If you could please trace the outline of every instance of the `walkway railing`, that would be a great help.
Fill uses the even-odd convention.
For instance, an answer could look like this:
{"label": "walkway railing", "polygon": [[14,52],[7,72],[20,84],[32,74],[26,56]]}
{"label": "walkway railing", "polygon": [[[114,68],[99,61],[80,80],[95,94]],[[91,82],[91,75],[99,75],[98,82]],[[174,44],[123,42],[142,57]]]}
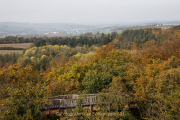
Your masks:
{"label": "walkway railing", "polygon": [[74,94],[70,95],[63,95],[52,97],[49,98],[52,103],[51,105],[47,105],[42,107],[42,109],[55,109],[60,108],[58,109],[65,108],[73,108],[79,105],[88,106],[95,105],[96,103],[96,98],[97,94],[93,94],[79,95]]}

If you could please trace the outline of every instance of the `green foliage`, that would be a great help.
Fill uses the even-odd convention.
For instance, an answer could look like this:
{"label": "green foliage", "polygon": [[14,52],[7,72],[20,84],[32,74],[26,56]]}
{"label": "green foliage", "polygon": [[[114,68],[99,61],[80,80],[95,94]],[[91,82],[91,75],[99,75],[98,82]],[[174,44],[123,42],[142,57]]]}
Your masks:
{"label": "green foliage", "polygon": [[17,37],[11,36],[7,36],[4,38],[0,39],[0,44],[4,44],[15,43],[31,43],[35,41],[37,39],[35,38],[31,38],[33,37],[29,38],[18,37],[16,36]]}
{"label": "green foliage", "polygon": [[47,91],[47,87],[45,82],[43,82],[42,77],[35,71],[34,71],[32,66],[27,66],[23,67],[22,64],[19,63],[12,66],[9,66],[9,68],[1,73],[1,77],[6,76],[4,81],[8,81],[12,83],[11,84],[7,83],[4,85],[7,85],[7,88],[4,88],[7,93],[6,97],[5,97],[0,101],[1,105],[1,114],[2,118],[7,119],[40,119],[41,111],[42,106],[49,103],[48,99],[49,91]]}
{"label": "green foliage", "polygon": [[86,35],[82,36],[82,34],[79,38],[73,37],[69,37],[63,38],[59,37],[58,39],[58,37],[48,38],[37,38],[35,42],[34,43],[35,46],[38,47],[48,45],[66,45],[72,47],[79,46],[88,45],[86,46],[99,45],[105,45],[111,42],[112,42],[112,41],[118,34],[114,32],[113,32],[111,36],[110,34],[106,35],[102,34],[102,35],[97,38],[98,37],[92,37],[88,35],[90,35],[93,33],[86,33]]}
{"label": "green foliage", "polygon": [[25,50],[23,48],[19,48],[9,47],[0,47],[0,50]]}
{"label": "green foliage", "polygon": [[40,119],[41,111],[42,110],[40,110],[43,105],[48,104],[47,93],[46,89],[46,85],[41,83],[36,83],[36,85],[33,84],[35,83],[29,82],[23,84],[24,87],[8,88],[8,90],[10,97],[1,101],[1,102],[3,105],[4,106],[0,109],[2,110],[1,115],[3,115],[5,119],[23,119],[21,120],[30,119]]}
{"label": "green foliage", "polygon": [[0,66],[3,67],[3,64],[9,62],[16,63],[20,56],[21,58],[22,54],[16,53],[18,54],[12,53],[10,54],[3,54],[5,55],[1,54],[0,55]]}
{"label": "green foliage", "polygon": [[[137,43],[137,46],[140,47],[141,47],[143,43],[152,39],[157,40],[156,35],[152,33],[152,30],[154,29],[142,29],[138,30],[126,30],[121,34],[117,37],[120,42],[120,46],[118,47],[125,49],[123,48],[130,49],[131,47],[131,43],[133,42]],[[158,28],[157,31],[160,31]]]}
{"label": "green foliage", "polygon": [[[94,55],[92,57],[89,61],[76,61],[78,62],[69,60],[68,64],[62,65],[65,67],[60,67],[56,69],[52,69],[52,72],[49,73],[47,79],[53,87],[52,87],[54,92],[53,95],[57,95],[61,93],[63,94],[76,93],[80,92],[89,93],[95,93],[99,92],[104,88],[110,83],[111,83],[113,75],[114,76],[123,76],[122,69],[125,64],[125,62],[129,61],[130,53],[127,51],[119,51],[113,48],[111,50],[111,47],[106,47],[108,48],[103,48]],[[59,71],[63,71],[61,73],[57,72]]]}
{"label": "green foliage", "polygon": [[83,80],[83,84],[82,82],[85,91],[88,93],[97,93],[99,92],[109,84],[112,80],[112,75],[108,72],[98,72],[98,70],[95,70],[91,71],[91,70],[87,72],[86,75]]}

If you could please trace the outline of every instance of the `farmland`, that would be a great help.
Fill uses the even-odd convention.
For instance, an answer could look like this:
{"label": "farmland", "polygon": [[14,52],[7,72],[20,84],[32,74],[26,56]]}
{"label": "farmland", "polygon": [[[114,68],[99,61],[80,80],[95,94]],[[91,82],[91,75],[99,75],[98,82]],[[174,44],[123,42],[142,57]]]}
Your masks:
{"label": "farmland", "polygon": [[[20,43],[16,44],[0,44],[0,48],[3,47],[8,47],[19,48],[28,49],[31,43]],[[0,50],[0,54],[8,54],[16,52],[15,53],[23,54],[23,50]]]}
{"label": "farmland", "polygon": [[29,47],[31,43],[19,43],[17,44],[0,44],[0,47],[8,47],[21,48],[25,49],[29,48]]}

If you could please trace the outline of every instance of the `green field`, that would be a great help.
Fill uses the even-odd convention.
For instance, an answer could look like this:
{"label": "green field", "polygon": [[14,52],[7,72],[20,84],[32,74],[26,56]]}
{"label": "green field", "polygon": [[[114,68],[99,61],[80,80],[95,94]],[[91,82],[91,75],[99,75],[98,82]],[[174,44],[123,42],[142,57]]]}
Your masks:
{"label": "green field", "polygon": [[156,27],[159,28],[164,29],[168,29],[172,27]]}
{"label": "green field", "polygon": [[120,34],[124,31],[123,30],[120,30],[116,31],[118,34]]}
{"label": "green field", "polygon": [[[114,31],[104,31],[106,32],[101,32],[105,34],[110,34]],[[115,32],[119,33],[117,34],[121,34],[123,30],[119,30]]]}

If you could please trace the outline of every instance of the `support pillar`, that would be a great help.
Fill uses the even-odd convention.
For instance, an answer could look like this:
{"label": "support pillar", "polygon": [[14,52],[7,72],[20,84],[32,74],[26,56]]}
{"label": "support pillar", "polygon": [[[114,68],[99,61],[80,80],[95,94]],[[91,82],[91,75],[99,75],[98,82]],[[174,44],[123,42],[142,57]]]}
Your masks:
{"label": "support pillar", "polygon": [[49,106],[49,116],[50,114],[50,104]]}
{"label": "support pillar", "polygon": [[61,109],[60,108],[61,102],[59,100],[59,114],[61,111],[60,112]]}
{"label": "support pillar", "polygon": [[93,105],[90,105],[90,111],[93,111]]}

